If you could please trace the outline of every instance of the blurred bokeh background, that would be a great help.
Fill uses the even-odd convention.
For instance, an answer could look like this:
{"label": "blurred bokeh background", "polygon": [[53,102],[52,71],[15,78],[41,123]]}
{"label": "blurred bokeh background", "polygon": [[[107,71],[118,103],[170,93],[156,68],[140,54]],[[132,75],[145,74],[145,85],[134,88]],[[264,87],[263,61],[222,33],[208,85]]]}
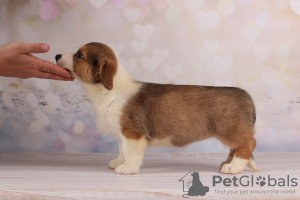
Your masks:
{"label": "blurred bokeh background", "polygon": [[[122,63],[131,75],[141,81],[164,83],[224,86],[236,86],[246,89],[253,96],[257,109],[256,137],[258,141],[256,151],[263,152],[300,151],[300,15],[300,0],[275,0],[271,2],[258,0],[88,0],[55,0],[51,1],[35,0],[24,0],[20,1],[0,0],[0,46],[12,41],[33,42],[44,42],[49,44],[51,48],[50,53],[35,55],[55,63],[54,56],[59,53],[72,53],[85,43],[93,41],[107,43],[114,47],[119,54]],[[95,115],[85,92],[79,82],[64,82],[36,79],[22,79],[0,77],[0,152],[117,152],[118,145],[112,137],[97,133]],[[217,140],[208,140],[196,143],[184,149],[156,148],[147,152],[227,152]]]}

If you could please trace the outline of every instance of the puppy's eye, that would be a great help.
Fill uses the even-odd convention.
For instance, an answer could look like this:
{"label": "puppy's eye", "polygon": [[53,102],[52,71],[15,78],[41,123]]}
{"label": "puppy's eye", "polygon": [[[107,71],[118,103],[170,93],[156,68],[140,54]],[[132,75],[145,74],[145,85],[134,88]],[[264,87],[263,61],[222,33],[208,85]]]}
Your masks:
{"label": "puppy's eye", "polygon": [[80,52],[77,53],[77,58],[83,58],[83,54]]}

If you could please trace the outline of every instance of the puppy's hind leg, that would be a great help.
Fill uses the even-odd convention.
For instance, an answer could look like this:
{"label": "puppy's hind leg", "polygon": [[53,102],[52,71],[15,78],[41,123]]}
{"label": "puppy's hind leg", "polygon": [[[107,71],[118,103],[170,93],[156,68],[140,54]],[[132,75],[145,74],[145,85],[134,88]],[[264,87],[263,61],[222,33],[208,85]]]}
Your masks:
{"label": "puppy's hind leg", "polygon": [[[250,158],[248,159],[244,157],[239,157],[235,154],[232,160],[229,164],[224,164],[221,170],[222,173],[227,174],[239,174],[243,172],[245,167],[249,161]],[[236,152],[239,152],[243,150],[237,149]]]}
{"label": "puppy's hind leg", "polygon": [[[237,148],[235,149],[234,156],[232,160],[229,164],[224,164],[222,168],[221,167],[221,172],[225,174],[238,174],[243,172],[247,164],[251,162],[252,154],[253,151],[256,145],[256,141],[253,137],[249,142],[242,144]],[[255,168],[257,167],[255,166],[254,166]]]}
{"label": "puppy's hind leg", "polygon": [[124,154],[122,148],[122,142],[120,139],[119,144],[119,154],[117,158],[113,160],[111,160],[108,166],[108,168],[113,169],[114,169],[125,162],[125,159]]}
{"label": "puppy's hind leg", "polygon": [[221,172],[221,170],[223,166],[223,165],[228,164],[231,162],[234,156],[234,149],[230,148],[230,152],[225,162],[224,160],[220,165],[219,169]]}
{"label": "puppy's hind leg", "polygon": [[122,135],[121,137],[122,143],[122,149],[124,154],[125,160],[124,164],[120,165],[116,167],[115,172],[119,174],[135,174],[139,173],[140,166],[141,166],[144,154],[147,147],[148,143],[147,139],[145,137],[141,137],[138,139],[134,139],[126,138],[126,137]]}
{"label": "puppy's hind leg", "polygon": [[254,159],[253,154],[252,157],[250,159],[248,164],[246,165],[253,170],[255,172],[261,172],[261,170],[258,170],[255,162]]}
{"label": "puppy's hind leg", "polygon": [[[254,160],[253,153],[252,155],[247,165],[247,166],[253,170],[255,172],[260,172],[262,171],[258,170],[256,164]],[[252,140],[252,146],[253,150],[255,149],[256,145],[256,140],[254,137]]]}

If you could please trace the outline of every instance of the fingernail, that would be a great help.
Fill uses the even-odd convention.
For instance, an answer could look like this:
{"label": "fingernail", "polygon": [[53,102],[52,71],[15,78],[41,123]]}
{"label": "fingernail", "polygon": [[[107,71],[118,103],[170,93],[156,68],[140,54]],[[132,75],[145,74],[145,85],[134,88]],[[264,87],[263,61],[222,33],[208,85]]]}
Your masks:
{"label": "fingernail", "polygon": [[46,52],[47,50],[48,52],[48,45],[47,44],[43,44],[41,45],[42,51]]}
{"label": "fingernail", "polygon": [[65,75],[65,77],[69,78],[73,77],[72,76],[68,74],[69,75]]}

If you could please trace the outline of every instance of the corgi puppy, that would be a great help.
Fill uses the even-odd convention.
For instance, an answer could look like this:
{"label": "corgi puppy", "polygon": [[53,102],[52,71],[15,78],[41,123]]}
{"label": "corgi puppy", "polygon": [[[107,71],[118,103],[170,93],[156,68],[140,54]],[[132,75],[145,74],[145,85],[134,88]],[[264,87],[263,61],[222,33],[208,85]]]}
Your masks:
{"label": "corgi puppy", "polygon": [[253,171],[258,171],[251,152],[256,148],[256,140],[254,136],[254,127],[256,116],[254,103],[248,93],[240,88],[232,87],[220,87],[185,85],[159,84],[136,81],[132,76],[127,73],[120,62],[115,50],[103,43],[92,42],[82,46],[75,54],[59,54],[54,57],[58,65],[70,71],[72,75],[83,83],[88,93],[98,118],[98,127],[100,131],[115,137],[119,143],[119,156],[110,162],[108,167],[115,170],[117,174],[138,174],[147,147],[162,145],[172,147],[184,147],[189,144],[214,137],[230,147],[230,153],[226,161],[222,162],[220,166],[221,173],[228,174],[235,174],[242,173],[247,164]]}

